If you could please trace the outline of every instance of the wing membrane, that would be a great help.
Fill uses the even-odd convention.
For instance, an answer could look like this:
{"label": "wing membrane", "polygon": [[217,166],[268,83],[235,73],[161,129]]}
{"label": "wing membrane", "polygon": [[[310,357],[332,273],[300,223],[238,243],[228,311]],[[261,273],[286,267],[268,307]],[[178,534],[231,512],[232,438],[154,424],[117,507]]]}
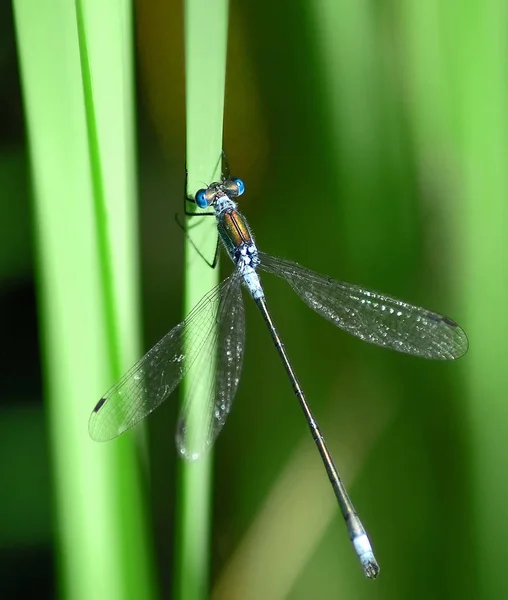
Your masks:
{"label": "wing membrane", "polygon": [[466,334],[457,323],[442,315],[354,285],[337,281],[309,270],[296,263],[260,253],[261,264],[259,268],[285,279],[305,303],[318,313],[343,330],[367,342],[409,354],[432,359],[457,359],[467,351],[468,345]]}
{"label": "wing membrane", "polygon": [[184,458],[192,460],[196,459],[211,447],[225,423],[230,411],[240,378],[243,361],[245,337],[245,321],[239,274],[237,271],[233,284],[228,287],[221,301],[217,315],[217,326],[205,344],[206,347],[189,371],[188,376],[192,383],[182,407],[176,434],[177,449]]}
{"label": "wing membrane", "polygon": [[[154,410],[172,393],[206,346],[207,341],[214,329],[215,318],[224,297],[228,297],[228,291],[231,286],[238,286],[234,274],[205,295],[184,321],[171,330],[150,350],[103,396],[94,409],[89,420],[89,434],[96,441],[106,441],[116,437],[139,422]],[[194,340],[192,346],[184,342],[190,339]]]}

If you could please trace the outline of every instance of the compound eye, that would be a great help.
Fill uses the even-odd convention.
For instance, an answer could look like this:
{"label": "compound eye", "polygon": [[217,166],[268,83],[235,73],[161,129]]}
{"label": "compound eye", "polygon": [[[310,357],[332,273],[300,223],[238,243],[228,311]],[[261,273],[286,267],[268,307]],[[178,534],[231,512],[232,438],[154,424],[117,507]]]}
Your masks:
{"label": "compound eye", "polygon": [[243,194],[245,190],[245,186],[244,181],[238,178],[234,178],[230,180],[236,185],[237,191],[237,195],[239,196]]}
{"label": "compound eye", "polygon": [[203,209],[208,207],[208,204],[206,194],[207,189],[200,189],[195,195],[195,200],[196,204],[198,207]]}

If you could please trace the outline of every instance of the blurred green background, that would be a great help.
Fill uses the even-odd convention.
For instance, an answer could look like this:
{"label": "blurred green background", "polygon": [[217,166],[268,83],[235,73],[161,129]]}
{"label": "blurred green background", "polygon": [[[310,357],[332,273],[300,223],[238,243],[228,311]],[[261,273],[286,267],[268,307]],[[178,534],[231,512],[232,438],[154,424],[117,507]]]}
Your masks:
{"label": "blurred green background", "polygon": [[[215,449],[209,596],[219,599],[260,598],[490,599],[508,597],[503,567],[508,548],[506,353],[508,274],[506,262],[508,167],[507,3],[501,1],[327,0],[231,1],[230,9],[224,143],[234,175],[242,177],[248,190],[240,202],[263,251],[300,262],[316,271],[382,291],[451,316],[464,327],[470,339],[470,352],[458,363],[430,362],[381,350],[346,336],[309,310],[283,282],[262,277],[274,319],[374,545],[382,571],[377,582],[365,580],[350,545],[329,484],[291,389],[254,305],[246,298],[247,344],[243,374],[233,411]],[[97,562],[107,560],[106,544],[119,543],[134,578],[137,564],[146,574],[133,589],[105,591],[104,562],[79,572],[81,537],[65,532],[77,524],[62,507],[62,490],[100,456],[87,434],[87,415],[115,377],[110,374],[91,375],[90,362],[72,359],[72,372],[51,358],[52,330],[44,318],[54,293],[72,324],[64,327],[69,346],[59,350],[79,357],[89,308],[78,280],[97,244],[81,217],[68,168],[62,164],[60,193],[45,205],[37,203],[43,169],[57,169],[62,155],[46,151],[30,169],[29,141],[37,124],[27,106],[57,113],[58,96],[68,89],[46,86],[48,93],[31,99],[21,91],[19,58],[31,55],[22,22],[37,31],[45,24],[22,13],[31,2],[0,5],[0,244],[0,319],[2,350],[0,381],[0,598],[169,598],[173,588],[177,458],[172,438],[178,409],[176,395],[149,420],[139,463],[135,457],[124,463],[111,513],[141,522],[139,537],[112,541],[112,524],[92,511],[79,525],[98,547]],[[135,138],[131,160],[132,234],[132,294],[140,273],[141,302],[127,300],[143,340],[129,347],[131,362],[183,318],[184,235],[173,219],[182,209],[185,150],[185,101],[182,4],[172,1],[138,0],[133,7],[123,3],[124,15],[134,9],[130,42],[135,50]],[[50,279],[44,262],[55,234],[44,234],[45,220],[70,208],[77,211],[61,227],[69,227],[69,252],[67,268]],[[53,403],[55,372],[67,376],[69,388],[86,394],[77,420],[70,429]],[[89,475],[76,497],[86,514],[109,485],[108,475]],[[62,127],[45,129],[46,142],[75,129],[72,114],[55,114]],[[56,43],[76,45],[75,35],[61,28],[54,33]],[[67,432],[81,444],[78,456],[64,450]],[[84,263],[72,257],[78,235]],[[54,5],[72,12],[73,3],[60,0]],[[214,46],[214,28],[202,32]],[[91,354],[104,356],[100,339]]]}

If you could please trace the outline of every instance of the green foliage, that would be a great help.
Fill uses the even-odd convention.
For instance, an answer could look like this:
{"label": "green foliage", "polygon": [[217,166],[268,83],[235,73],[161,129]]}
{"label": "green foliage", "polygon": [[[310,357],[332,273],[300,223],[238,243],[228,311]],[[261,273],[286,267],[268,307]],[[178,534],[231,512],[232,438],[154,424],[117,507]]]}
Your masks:
{"label": "green foliage", "polygon": [[[139,353],[135,257],[137,250],[135,230],[135,197],[132,174],[135,162],[132,111],[132,80],[129,49],[131,42],[128,4],[118,1],[105,8],[70,4],[48,7],[36,2],[15,3],[16,25],[28,131],[33,182],[40,328],[43,338],[45,400],[53,465],[60,586],[62,596],[73,598],[153,597],[152,571],[143,502],[133,435],[110,445],[98,446],[89,439],[86,424],[95,399],[125,370]],[[112,104],[108,99],[112,94],[123,101]]]}
{"label": "green foliage", "polygon": [[[507,491],[503,476],[506,441],[504,342],[508,280],[504,252],[507,225],[506,114],[508,87],[505,71],[508,20],[501,0],[436,1],[236,2],[192,0],[185,3],[185,27],[180,3],[136,3],[137,61],[139,72],[139,162],[135,152],[131,9],[125,2],[53,4],[15,0],[15,26],[31,165],[32,215],[27,215],[24,155],[3,140],[0,158],[2,248],[0,270],[7,364],[1,422],[1,481],[9,481],[0,497],[0,545],[17,550],[26,574],[30,548],[54,544],[61,598],[151,598],[160,581],[162,597],[189,598],[435,598],[450,599],[508,597],[508,586],[499,567],[508,538]],[[284,284],[263,276],[269,305],[294,366],[372,540],[382,570],[376,582],[364,580],[300,411],[258,315],[246,297],[247,343],[243,374],[234,408],[212,456],[189,466],[177,460],[172,441],[177,410],[176,395],[152,418],[149,452],[143,454],[144,478],[140,475],[134,434],[102,446],[88,440],[87,419],[96,399],[140,354],[182,318],[220,276],[198,257],[172,219],[182,206],[183,158],[186,154],[189,194],[218,177],[220,148],[226,148],[234,175],[244,178],[247,189],[240,202],[262,250],[294,260],[320,272],[380,290],[450,315],[468,331],[471,351],[458,363],[438,364],[383,351],[345,336],[307,309]],[[9,299],[21,280],[30,277],[30,259],[36,268],[45,412],[35,400],[38,392],[33,336],[25,340],[26,314]],[[214,219],[202,220],[189,233],[205,256],[214,256]],[[138,254],[143,266],[146,342],[139,342]],[[17,570],[8,562],[1,581],[15,580]],[[136,207],[136,165],[140,165],[140,214]],[[226,35],[228,39],[227,84],[224,96]],[[0,47],[2,69],[9,57]],[[31,218],[34,240],[27,238]]]}

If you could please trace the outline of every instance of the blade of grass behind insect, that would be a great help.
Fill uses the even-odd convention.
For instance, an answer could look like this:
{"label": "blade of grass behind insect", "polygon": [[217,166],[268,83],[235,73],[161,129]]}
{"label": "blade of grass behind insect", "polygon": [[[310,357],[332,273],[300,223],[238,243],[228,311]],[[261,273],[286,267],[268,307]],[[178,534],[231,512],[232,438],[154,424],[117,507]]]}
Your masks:
{"label": "blade of grass behind insect", "polygon": [[[186,163],[188,171],[187,192],[192,195],[199,189],[220,178],[227,42],[228,10],[228,0],[187,0],[185,7],[186,97]],[[178,528],[175,572],[175,597],[189,600],[208,597],[212,456],[211,452],[196,462],[181,464],[180,489],[177,523]],[[212,270],[198,254],[188,238],[186,244],[185,311],[189,311],[218,280],[218,269]],[[215,218],[205,216],[192,231],[192,240],[206,257],[213,258],[216,238]],[[193,382],[185,381],[184,392],[189,389]]]}
{"label": "blade of grass behind insect", "polygon": [[[430,0],[426,2],[408,2],[401,6],[403,52],[404,92],[409,96],[406,102],[420,181],[425,183],[420,189],[427,218],[427,234],[433,245],[427,244],[427,253],[433,267],[433,290],[446,289],[450,298],[447,302],[450,312],[470,333],[469,324],[460,311],[460,291],[463,272],[460,266],[464,227],[461,197],[463,190],[459,174],[460,152],[456,143],[457,119],[456,102],[452,101],[453,75],[449,72],[450,58],[448,51],[461,45],[456,38],[456,21],[447,24],[445,5],[439,0]],[[458,364],[450,365],[443,374],[435,373],[444,382],[446,376],[455,384],[444,398],[447,409],[453,411],[453,427],[447,437],[456,468],[447,465],[446,446],[434,438],[431,431],[427,432],[434,448],[440,447],[442,476],[434,469],[435,486],[440,488],[439,506],[441,514],[448,516],[441,522],[434,518],[436,540],[443,538],[454,539],[454,561],[448,561],[449,549],[434,544],[433,560],[444,567],[441,574],[436,568],[429,568],[444,597],[466,597],[470,592],[475,570],[471,547],[471,524],[467,495],[463,493],[467,483],[469,454],[462,443],[466,436],[461,435],[464,429],[463,389],[460,383],[471,355],[470,351]],[[439,428],[444,430],[445,425],[440,423]]]}
{"label": "blade of grass behind insect", "polygon": [[475,546],[471,550],[475,568],[471,570],[468,591],[471,598],[508,597],[508,582],[500,565],[508,549],[508,521],[505,516],[508,499],[508,484],[506,478],[506,434],[508,423],[506,396],[507,385],[505,344],[508,319],[506,300],[508,293],[508,271],[506,267],[506,233],[508,226],[508,171],[505,164],[508,151],[508,121],[506,108],[508,100],[508,80],[506,66],[508,43],[508,5],[501,0],[474,0],[464,3],[454,1],[441,4],[446,44],[450,98],[449,114],[453,117],[455,150],[459,169],[460,215],[456,226],[461,235],[462,263],[458,278],[465,317],[465,324],[470,340],[470,349],[462,364],[466,381],[465,387],[471,450],[472,540]]}
{"label": "blade of grass behind insect", "polygon": [[43,337],[44,375],[52,449],[58,538],[60,587],[64,596],[75,599],[152,598],[153,588],[133,439],[126,438],[109,445],[96,445],[88,438],[87,425],[90,410],[100,394],[138,354],[136,246],[133,177],[134,151],[130,4],[124,1],[87,4],[84,16],[80,4],[62,1],[48,5],[33,0],[14,3],[33,177],[38,271],[39,315]]}

